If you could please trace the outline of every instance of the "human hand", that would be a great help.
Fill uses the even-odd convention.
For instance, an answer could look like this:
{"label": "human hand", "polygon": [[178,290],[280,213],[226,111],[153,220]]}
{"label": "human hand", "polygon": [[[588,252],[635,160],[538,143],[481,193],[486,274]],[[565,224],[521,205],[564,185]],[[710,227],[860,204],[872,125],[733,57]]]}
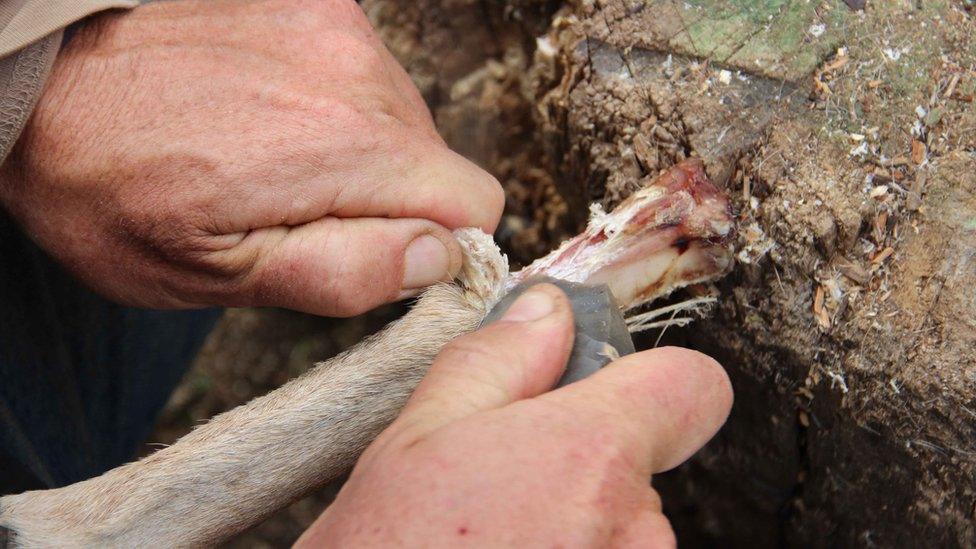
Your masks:
{"label": "human hand", "polygon": [[673,546],[673,533],[649,481],[652,474],[677,466],[710,439],[726,419],[733,398],[728,378],[718,363],[699,353],[677,348],[662,348],[623,357],[590,377],[546,394],[561,375],[572,345],[572,317],[568,299],[555,286],[544,284],[532,288],[513,305],[502,320],[452,342],[442,351],[396,421],[366,450],[337,499],[301,538],[296,546],[454,546],[462,542],[486,546],[559,546],[568,547],[616,545]]}
{"label": "human hand", "polygon": [[418,92],[373,32],[359,7],[351,0],[189,1],[156,2],[129,12],[100,15],[84,26],[59,56],[28,126],[0,173],[0,200],[36,241],[92,287],[116,301],[147,307],[178,308],[212,305],[273,305],[326,315],[353,315],[453,275],[460,266],[460,249],[448,230],[471,225],[492,232],[502,211],[503,195],[495,179],[445,147]]}

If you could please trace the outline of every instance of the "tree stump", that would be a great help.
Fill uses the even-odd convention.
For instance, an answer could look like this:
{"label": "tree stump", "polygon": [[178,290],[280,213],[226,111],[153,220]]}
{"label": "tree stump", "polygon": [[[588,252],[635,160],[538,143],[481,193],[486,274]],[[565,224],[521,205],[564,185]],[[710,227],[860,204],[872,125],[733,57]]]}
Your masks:
{"label": "tree stump", "polygon": [[656,480],[681,540],[690,543],[828,545],[976,545],[976,304],[976,26],[972,2],[757,1],[515,0],[365,0],[362,4],[396,56],[415,77],[448,143],[493,171],[507,188],[509,205],[497,238],[517,261],[530,261],[579,227],[592,200],[611,206],[659,171],[688,156],[702,157],[711,178],[733,196],[739,225],[736,271],[718,284],[722,302],[710,317],[673,337],[717,357],[729,370],[738,397],[729,424],[693,461]]}

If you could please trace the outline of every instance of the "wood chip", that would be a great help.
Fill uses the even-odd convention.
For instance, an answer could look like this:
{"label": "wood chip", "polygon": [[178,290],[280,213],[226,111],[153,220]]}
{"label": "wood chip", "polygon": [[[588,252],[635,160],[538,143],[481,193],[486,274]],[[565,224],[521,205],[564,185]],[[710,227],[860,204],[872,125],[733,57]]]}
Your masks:
{"label": "wood chip", "polygon": [[800,410],[798,414],[798,420],[802,427],[807,428],[810,426],[810,421],[809,416],[804,410]]}
{"label": "wood chip", "polygon": [[881,264],[889,257],[894,253],[894,249],[891,247],[887,247],[877,254],[875,256],[872,260],[872,264]]}
{"label": "wood chip", "polygon": [[921,195],[926,183],[927,179],[927,173],[923,171],[919,171],[916,175],[911,185],[910,190],[915,193]]}
{"label": "wood chip", "polygon": [[871,189],[869,194],[871,198],[877,199],[881,199],[888,194],[889,188],[887,185],[878,185]]}
{"label": "wood chip", "polygon": [[913,138],[911,144],[911,158],[914,164],[921,165],[925,159],[926,148],[924,143],[919,140]]}
{"label": "wood chip", "polygon": [[881,161],[881,165],[885,167],[891,167],[908,165],[909,161],[906,157],[902,156],[898,156],[882,162]]}
{"label": "wood chip", "polygon": [[913,191],[908,191],[910,192],[906,195],[905,204],[906,209],[910,211],[917,211],[921,207],[923,203],[920,195]]}
{"label": "wood chip", "polygon": [[959,81],[962,74],[956,73],[951,80],[944,93],[943,98],[951,98]]}
{"label": "wood chip", "polygon": [[815,399],[814,395],[810,389],[806,387],[799,387],[795,392],[796,396],[801,396],[811,401]]}
{"label": "wood chip", "polygon": [[826,331],[830,326],[830,319],[824,306],[824,300],[825,294],[823,286],[818,286],[815,295],[813,307],[814,315],[819,326]]}
{"label": "wood chip", "polygon": [[872,173],[873,177],[872,181],[881,184],[887,183],[892,181],[891,173],[886,169],[882,167],[878,167]]}
{"label": "wood chip", "polygon": [[887,233],[887,228],[888,216],[887,212],[881,211],[876,217],[874,221],[874,231],[875,241],[880,244],[883,242]]}

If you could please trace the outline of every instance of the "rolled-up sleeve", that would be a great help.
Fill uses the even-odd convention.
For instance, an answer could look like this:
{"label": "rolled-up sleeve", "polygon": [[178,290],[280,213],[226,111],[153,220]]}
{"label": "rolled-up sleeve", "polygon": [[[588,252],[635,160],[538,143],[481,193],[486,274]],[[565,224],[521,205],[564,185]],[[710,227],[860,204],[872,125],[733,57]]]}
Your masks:
{"label": "rolled-up sleeve", "polygon": [[35,105],[43,85],[61,45],[63,28],[93,13],[112,8],[129,8],[139,4],[139,0],[0,0],[0,163],[4,160],[20,134]]}

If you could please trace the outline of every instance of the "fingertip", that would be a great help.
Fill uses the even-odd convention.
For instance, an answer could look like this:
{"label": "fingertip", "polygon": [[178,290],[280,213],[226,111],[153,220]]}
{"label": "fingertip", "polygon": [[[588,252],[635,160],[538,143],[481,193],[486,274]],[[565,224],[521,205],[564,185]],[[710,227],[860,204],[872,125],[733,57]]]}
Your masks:
{"label": "fingertip", "polygon": [[671,469],[686,460],[716,434],[727,418],[732,400],[729,378],[718,363],[702,353],[675,347],[665,347],[628,355],[613,362],[589,378],[556,391],[551,394],[586,410],[600,421],[602,428],[614,433],[618,442],[640,465],[639,474],[650,474]]}
{"label": "fingertip", "polygon": [[463,198],[463,203],[467,205],[465,215],[466,219],[459,226],[477,227],[489,234],[493,234],[501,218],[505,205],[506,199],[504,190],[497,178],[470,160],[453,151],[448,151],[457,167],[454,174],[459,180],[456,188],[458,192],[466,194]]}
{"label": "fingertip", "polygon": [[693,393],[706,400],[722,422],[727,417],[733,402],[733,391],[730,379],[725,369],[718,361],[706,354],[695,350],[672,346],[666,346],[645,352],[655,354],[654,359],[659,367],[671,369],[673,377],[684,378],[686,384],[694,387]]}
{"label": "fingertip", "polygon": [[499,223],[505,207],[506,201],[506,196],[503,188],[499,181],[492,175],[485,171],[481,170],[485,181],[486,193],[485,209],[483,213],[484,217],[477,225],[488,234],[493,234]]}
{"label": "fingertip", "polygon": [[653,472],[665,471],[675,467],[689,458],[717,433],[725,422],[730,412],[733,398],[730,380],[723,367],[711,357],[695,350],[677,347],[663,347],[631,355],[622,360],[629,359],[638,367],[648,371],[647,388],[654,394],[652,399],[663,413],[665,422],[657,445],[653,462]]}

